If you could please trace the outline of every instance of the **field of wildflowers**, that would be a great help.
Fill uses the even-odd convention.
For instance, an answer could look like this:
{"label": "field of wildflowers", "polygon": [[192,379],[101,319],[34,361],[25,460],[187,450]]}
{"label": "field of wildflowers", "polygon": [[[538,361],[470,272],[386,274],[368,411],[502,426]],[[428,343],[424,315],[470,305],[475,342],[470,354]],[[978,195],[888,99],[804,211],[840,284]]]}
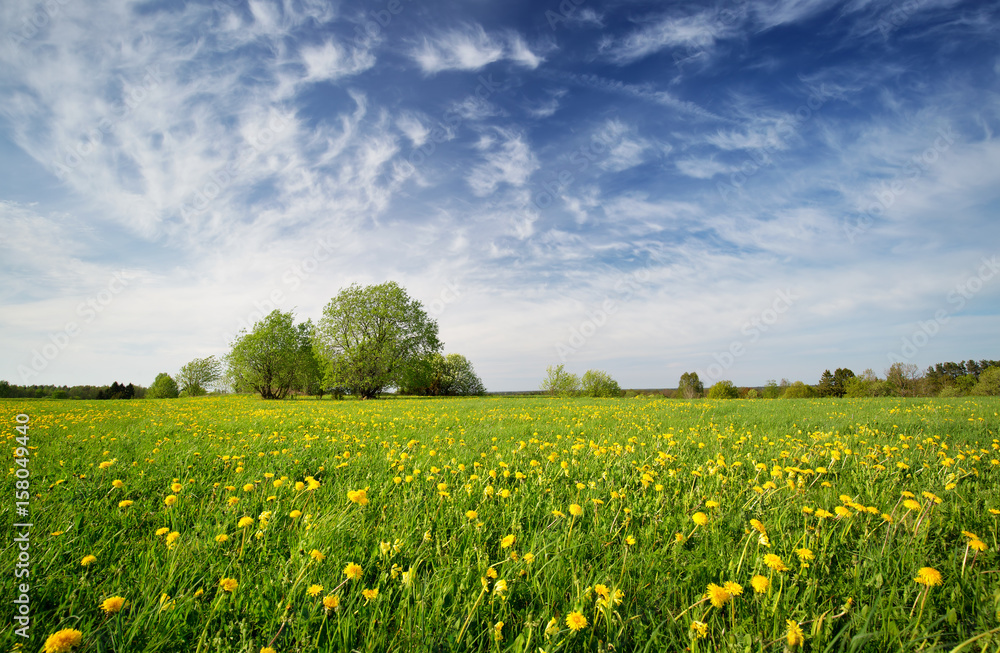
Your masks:
{"label": "field of wildflowers", "polygon": [[[196,399],[103,402],[0,400],[8,460],[2,495],[5,524],[30,521],[30,576],[15,579],[18,546],[9,534],[0,561],[5,587],[29,583],[30,639],[15,635],[17,605],[4,598],[3,650],[248,652],[375,651],[997,651],[1000,647],[1000,399],[683,401],[644,398],[613,400],[518,398],[263,401],[243,396]],[[18,468],[30,470],[30,514],[14,512]],[[16,430],[19,415],[26,415],[30,429]]]}

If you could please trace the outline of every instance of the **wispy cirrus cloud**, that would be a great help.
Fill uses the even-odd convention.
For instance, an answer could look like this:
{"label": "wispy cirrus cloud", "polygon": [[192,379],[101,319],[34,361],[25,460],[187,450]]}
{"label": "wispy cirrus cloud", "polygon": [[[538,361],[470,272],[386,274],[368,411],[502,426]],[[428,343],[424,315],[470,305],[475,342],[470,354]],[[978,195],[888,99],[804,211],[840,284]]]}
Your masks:
{"label": "wispy cirrus cloud", "polygon": [[483,161],[472,168],[466,179],[474,194],[481,198],[494,193],[501,184],[516,186],[524,186],[533,172],[539,168],[539,164],[523,134],[507,130],[498,129],[492,134],[483,136],[475,147],[482,153]]}
{"label": "wispy cirrus cloud", "polygon": [[645,20],[641,26],[628,34],[617,38],[606,38],[600,45],[601,53],[617,64],[628,64],[669,49],[674,48],[705,50],[712,47],[717,41],[733,33],[732,29],[723,22],[715,10],[707,10],[698,13],[687,15],[669,15],[653,17]]}
{"label": "wispy cirrus cloud", "polygon": [[424,73],[430,75],[449,70],[474,71],[500,60],[508,59],[525,68],[532,69],[537,68],[542,61],[541,57],[532,52],[518,34],[489,34],[480,25],[468,24],[429,36],[426,36],[410,50],[409,55],[419,66]]}

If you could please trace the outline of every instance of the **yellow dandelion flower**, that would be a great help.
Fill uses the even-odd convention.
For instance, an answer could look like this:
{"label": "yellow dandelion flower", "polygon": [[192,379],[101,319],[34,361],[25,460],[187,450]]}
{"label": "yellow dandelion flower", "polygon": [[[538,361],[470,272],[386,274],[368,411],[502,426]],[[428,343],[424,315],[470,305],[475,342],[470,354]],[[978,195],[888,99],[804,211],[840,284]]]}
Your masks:
{"label": "yellow dandelion flower", "polygon": [[301,511],[297,510],[292,510],[289,514],[289,515],[292,519],[296,519],[302,515]]}
{"label": "yellow dandelion flower", "polygon": [[183,489],[183,485],[180,483],[176,482],[171,485],[171,491],[175,494],[180,493]]}
{"label": "yellow dandelion flower", "polygon": [[788,568],[779,556],[774,554],[764,554],[764,563],[770,568],[775,571],[781,572],[789,570]]}
{"label": "yellow dandelion flower", "polygon": [[596,584],[593,588],[594,592],[606,601],[610,598],[610,589],[606,585],[602,584]]}
{"label": "yellow dandelion flower", "polygon": [[707,637],[708,627],[706,623],[697,620],[693,620],[691,624],[690,629],[692,633],[695,637],[699,639]]}
{"label": "yellow dandelion flower", "polygon": [[903,506],[908,510],[913,511],[921,511],[921,504],[913,499],[908,499],[903,502]]}
{"label": "yellow dandelion flower", "polygon": [[243,487],[244,492],[250,492],[254,490],[255,486],[251,483],[246,483]]}
{"label": "yellow dandelion flower", "polygon": [[229,538],[229,536],[225,534],[220,534],[215,537],[215,541],[219,543],[223,543],[227,541]]}
{"label": "yellow dandelion flower", "polygon": [[470,510],[465,513],[465,515],[469,521],[471,521],[477,519],[478,515],[477,511],[473,510]]}
{"label": "yellow dandelion flower", "polygon": [[238,585],[238,581],[233,578],[222,578],[219,583],[219,585],[224,591],[232,593],[237,589]]}
{"label": "yellow dandelion flower", "polygon": [[161,527],[155,531],[155,535],[158,536],[162,536],[168,533],[170,529],[167,527]]}
{"label": "yellow dandelion flower", "polygon": [[588,625],[588,622],[585,616],[581,613],[577,611],[572,611],[567,616],[565,622],[568,627],[575,632],[580,631]]}
{"label": "yellow dandelion flower", "polygon": [[328,611],[336,609],[339,605],[339,595],[327,595],[323,600],[323,604],[324,608]]}
{"label": "yellow dandelion flower", "polygon": [[319,584],[311,584],[307,590],[307,594],[310,596],[316,596],[320,594],[323,590],[323,586]]}
{"label": "yellow dandelion flower", "polygon": [[117,479],[113,481],[112,482],[112,486],[117,489],[120,489],[124,485],[123,481]]}
{"label": "yellow dandelion flower", "polygon": [[635,545],[637,541],[633,536],[630,535],[626,537],[625,542],[627,546],[631,546]]}
{"label": "yellow dandelion flower", "polygon": [[723,588],[713,583],[708,585],[706,595],[714,607],[721,608],[733,597]]}
{"label": "yellow dandelion flower", "polygon": [[755,575],[751,581],[751,585],[756,593],[761,594],[767,592],[770,586],[770,581],[767,577],[760,575]]}
{"label": "yellow dandelion flower", "polygon": [[729,581],[724,583],[724,590],[734,597],[740,596],[743,592],[743,586],[733,581]]}
{"label": "yellow dandelion flower", "polygon": [[351,580],[357,580],[361,578],[363,571],[361,566],[353,562],[349,562],[345,567],[343,572],[346,577]]}
{"label": "yellow dandelion flower", "polygon": [[507,591],[507,584],[506,580],[501,579],[496,582],[494,586],[494,593],[502,597],[503,593]]}
{"label": "yellow dandelion flower", "polygon": [[51,635],[46,639],[43,649],[44,653],[65,653],[69,651],[74,647],[79,645],[82,641],[82,632],[74,629],[62,629]]}
{"label": "yellow dandelion flower", "polygon": [[710,501],[706,501],[706,507],[712,509],[717,508],[721,505],[720,504],[719,502],[712,500],[708,500]]}
{"label": "yellow dandelion flower", "polygon": [[92,555],[87,555],[82,559],[80,564],[83,566],[88,566],[97,560],[96,556]]}
{"label": "yellow dandelion flower", "polygon": [[164,504],[169,507],[169,506],[173,506],[176,502],[178,498],[174,495],[168,495],[164,500]]}
{"label": "yellow dandelion flower", "polygon": [[486,576],[491,579],[495,579],[499,576],[495,568],[491,566],[487,569]]}
{"label": "yellow dandelion flower", "polygon": [[276,653],[275,649],[271,647],[262,647],[259,653]]}
{"label": "yellow dandelion flower", "polygon": [[230,507],[234,506],[240,501],[239,497],[229,497],[227,500],[227,505]]}
{"label": "yellow dandelion flower", "polygon": [[692,520],[695,524],[699,526],[703,526],[707,524],[708,518],[706,514],[702,512],[697,512],[692,515]]}
{"label": "yellow dandelion flower", "polygon": [[255,520],[251,517],[247,516],[243,516],[238,522],[237,526],[240,528],[244,528],[254,524]]}
{"label": "yellow dandelion flower", "polygon": [[310,557],[317,562],[322,562],[326,556],[321,552],[317,549],[313,549],[310,553]]}
{"label": "yellow dandelion flower", "polygon": [[378,588],[374,588],[370,589],[365,589],[361,592],[367,603],[377,598],[379,592]]}
{"label": "yellow dandelion flower", "polygon": [[941,585],[943,580],[940,572],[933,568],[929,567],[922,567],[918,572],[917,576],[914,580],[918,583],[929,587],[932,586]]}
{"label": "yellow dandelion flower", "polygon": [[124,501],[120,501],[118,505],[122,508],[126,508],[131,506],[135,503],[131,500],[122,500]]}
{"label": "yellow dandelion flower", "polygon": [[533,562],[535,558],[534,554],[530,552],[526,552],[522,557],[522,558],[524,562],[529,564]]}
{"label": "yellow dandelion flower", "polygon": [[759,520],[755,519],[750,519],[750,526],[760,533],[766,535],[766,530],[763,524]]}
{"label": "yellow dandelion flower", "polygon": [[806,548],[801,548],[795,550],[796,555],[798,556],[801,562],[806,562],[815,559],[815,555],[810,549]]}
{"label": "yellow dandelion flower", "polygon": [[984,542],[978,539],[972,539],[968,544],[968,546],[976,551],[981,552],[986,551],[988,547]]}
{"label": "yellow dandelion flower", "polygon": [[578,504],[573,503],[569,507],[569,513],[575,517],[580,517],[583,513],[583,508]]}
{"label": "yellow dandelion flower", "polygon": [[509,548],[515,543],[516,539],[515,535],[511,534],[502,538],[501,543],[501,548]]}
{"label": "yellow dandelion flower", "polygon": [[126,605],[126,600],[120,596],[114,596],[107,599],[100,604],[101,609],[108,614],[113,614],[122,610]]}
{"label": "yellow dandelion flower", "polygon": [[796,620],[786,619],[787,628],[786,635],[786,640],[789,647],[794,647],[801,646],[804,642],[804,633]]}
{"label": "yellow dandelion flower", "polygon": [[363,506],[368,504],[367,492],[367,488],[359,490],[353,491],[348,491],[347,495],[349,500],[353,503]]}

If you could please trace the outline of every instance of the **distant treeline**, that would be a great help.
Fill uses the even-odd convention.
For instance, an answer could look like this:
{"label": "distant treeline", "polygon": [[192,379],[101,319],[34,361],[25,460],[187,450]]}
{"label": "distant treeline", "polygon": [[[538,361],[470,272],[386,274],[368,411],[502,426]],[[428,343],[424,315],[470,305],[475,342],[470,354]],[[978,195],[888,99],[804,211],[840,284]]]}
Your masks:
{"label": "distant treeline", "polygon": [[36,385],[24,386],[14,385],[4,380],[0,380],[0,398],[41,398],[64,399],[96,400],[113,399],[140,399],[145,397],[146,388],[130,383],[126,385],[114,382],[109,386],[94,386],[90,385],[74,386]]}
{"label": "distant treeline", "polygon": [[[617,390],[611,396],[658,396],[684,398],[707,396],[711,398],[778,398],[890,396],[933,396],[952,397],[970,395],[1000,395],[1000,360],[971,360],[966,361],[937,363],[921,374],[915,365],[893,364],[881,379],[870,369],[858,375],[846,368],[839,368],[833,373],[826,369],[818,383],[811,385],[798,381],[791,383],[785,378],[780,383],[770,379],[764,386],[736,388],[730,381],[721,381],[706,389],[695,373],[682,375],[680,387],[673,389]],[[147,387],[115,382],[108,386],[65,386],[43,385],[19,386],[0,379],[0,398],[38,398],[94,400],[113,399],[141,399],[146,397]],[[486,393],[493,396],[528,395],[545,396],[553,393],[545,389]]]}

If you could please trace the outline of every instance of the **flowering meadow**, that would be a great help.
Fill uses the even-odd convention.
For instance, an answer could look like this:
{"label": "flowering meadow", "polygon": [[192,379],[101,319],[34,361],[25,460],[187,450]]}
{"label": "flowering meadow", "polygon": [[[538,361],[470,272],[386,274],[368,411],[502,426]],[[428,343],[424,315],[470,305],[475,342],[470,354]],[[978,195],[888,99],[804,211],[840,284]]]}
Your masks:
{"label": "flowering meadow", "polygon": [[[175,400],[95,401],[0,400],[8,472],[3,483],[3,645],[26,651],[300,652],[323,651],[997,651],[1000,644],[1000,406],[999,399],[733,400],[494,398],[266,401],[230,396]],[[16,522],[31,522],[29,576],[16,578]],[[29,584],[30,638],[16,636],[16,583]],[[29,515],[14,513],[17,469],[30,470]],[[27,415],[30,439],[18,441],[18,415]]]}

